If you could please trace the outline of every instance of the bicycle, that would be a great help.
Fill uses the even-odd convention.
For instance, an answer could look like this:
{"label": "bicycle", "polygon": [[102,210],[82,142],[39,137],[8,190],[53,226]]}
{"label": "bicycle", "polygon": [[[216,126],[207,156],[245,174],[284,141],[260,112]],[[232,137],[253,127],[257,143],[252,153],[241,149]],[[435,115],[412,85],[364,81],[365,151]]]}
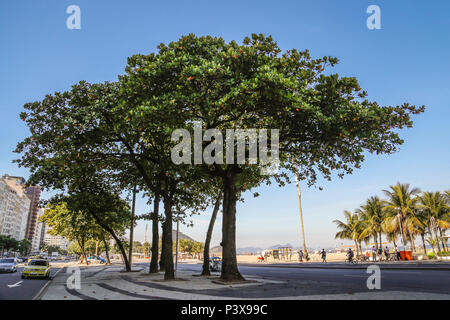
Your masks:
{"label": "bicycle", "polygon": [[354,257],[350,259],[350,258],[347,257],[346,261],[345,259],[345,264],[350,264],[350,265],[354,264],[358,264],[357,258],[356,260]]}

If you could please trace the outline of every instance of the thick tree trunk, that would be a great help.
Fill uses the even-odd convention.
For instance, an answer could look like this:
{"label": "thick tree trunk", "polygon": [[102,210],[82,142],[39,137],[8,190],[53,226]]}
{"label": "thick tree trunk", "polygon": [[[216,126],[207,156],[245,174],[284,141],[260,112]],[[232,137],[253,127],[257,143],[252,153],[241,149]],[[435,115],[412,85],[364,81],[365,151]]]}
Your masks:
{"label": "thick tree trunk", "polygon": [[98,256],[99,241],[97,239],[96,244],[95,251],[95,255]]}
{"label": "thick tree trunk", "polygon": [[382,235],[381,231],[378,233],[379,237],[379,243],[381,248],[383,248],[382,241]]}
{"label": "thick tree trunk", "polygon": [[228,282],[245,280],[244,279],[238,270],[236,254],[236,212],[237,192],[235,184],[235,173],[229,170],[223,178],[223,195],[224,199],[223,204],[223,213],[222,236],[222,253],[223,257],[221,275],[221,279]]}
{"label": "thick tree trunk", "polygon": [[165,250],[163,254],[162,260],[164,261],[165,272],[164,276],[164,280],[174,280],[175,278],[174,272],[173,253],[172,227],[172,202],[168,199],[164,199],[165,219],[164,226],[163,235],[166,234],[163,238],[163,243]]}
{"label": "thick tree trunk", "polygon": [[102,240],[104,244],[105,248],[106,260],[106,264],[111,264],[109,253],[109,247],[107,242],[104,236],[102,239]]}
{"label": "thick tree trunk", "polygon": [[203,260],[203,267],[201,275],[204,276],[209,276],[210,274],[209,261],[209,251],[212,234],[217,215],[220,208],[220,206],[222,198],[222,192],[221,192],[216,200],[212,215],[210,221],[206,236],[204,249]]}
{"label": "thick tree trunk", "polygon": [[165,241],[166,233],[164,232],[165,226],[165,221],[161,224],[162,229],[161,244],[161,253],[159,263],[160,271],[165,271],[165,262],[163,258],[166,254],[166,248]]}
{"label": "thick tree trunk", "polygon": [[157,273],[158,271],[158,266],[159,244],[159,211],[160,197],[159,193],[156,193],[154,201],[154,205],[152,219],[152,246],[151,251],[152,253],[149,272],[152,273]]}
{"label": "thick tree trunk", "polygon": [[355,239],[354,241],[356,246],[356,254],[358,257],[359,253],[359,248],[358,243]]}

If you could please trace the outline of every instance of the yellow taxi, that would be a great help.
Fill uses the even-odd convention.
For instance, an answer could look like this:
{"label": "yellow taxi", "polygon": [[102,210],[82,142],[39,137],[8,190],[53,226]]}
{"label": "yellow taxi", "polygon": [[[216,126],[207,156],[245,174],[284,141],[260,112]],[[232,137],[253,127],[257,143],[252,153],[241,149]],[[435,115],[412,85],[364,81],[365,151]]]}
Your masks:
{"label": "yellow taxi", "polygon": [[44,259],[32,259],[24,268],[21,275],[22,279],[24,279],[34,277],[39,277],[48,279],[50,276],[50,266],[48,261]]}

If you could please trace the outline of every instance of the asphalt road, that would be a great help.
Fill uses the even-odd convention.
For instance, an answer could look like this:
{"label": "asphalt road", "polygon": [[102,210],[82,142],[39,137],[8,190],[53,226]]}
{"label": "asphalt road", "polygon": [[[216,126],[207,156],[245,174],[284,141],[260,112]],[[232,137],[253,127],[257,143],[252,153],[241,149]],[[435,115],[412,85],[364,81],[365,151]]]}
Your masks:
{"label": "asphalt road", "polygon": [[[13,273],[0,273],[0,300],[32,300],[34,297],[49,280],[41,279],[21,279],[21,273],[24,267],[20,267],[17,272]],[[51,277],[60,269],[57,268],[51,268]],[[16,284],[17,286],[10,287],[7,285],[13,285]]]}
{"label": "asphalt road", "polygon": [[[367,288],[367,280],[370,275],[365,269],[317,268],[299,268],[247,266],[239,266],[240,273],[246,276],[256,276],[271,280],[286,281],[284,286],[291,295],[299,295],[332,294],[346,293],[365,292],[371,291]],[[447,270],[385,270],[381,269],[381,289],[384,291],[397,291],[420,292],[446,294],[450,294],[450,272]],[[201,265],[187,265],[180,264],[178,269],[183,270],[201,271]]]}

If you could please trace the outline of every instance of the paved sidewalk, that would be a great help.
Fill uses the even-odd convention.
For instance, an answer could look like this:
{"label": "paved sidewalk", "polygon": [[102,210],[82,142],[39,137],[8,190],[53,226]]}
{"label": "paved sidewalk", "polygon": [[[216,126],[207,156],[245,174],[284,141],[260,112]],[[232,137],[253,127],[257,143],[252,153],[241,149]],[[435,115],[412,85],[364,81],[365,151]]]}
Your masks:
{"label": "paved sidewalk", "polygon": [[348,300],[390,299],[394,300],[413,299],[435,299],[450,300],[450,295],[443,294],[416,292],[388,291],[369,291],[353,292],[347,288],[338,286],[334,283],[307,281],[296,282],[286,281],[277,281],[261,277],[245,275],[248,282],[239,284],[227,285],[217,284],[212,281],[218,278],[218,274],[208,277],[199,277],[197,272],[189,271],[180,271],[177,275],[177,281],[163,281],[163,273],[153,274],[148,274],[143,266],[135,266],[133,272],[125,273],[122,266],[94,266],[81,269],[81,287],[78,289],[68,288],[67,279],[70,275],[64,270],[57,275],[42,296],[41,300],[179,300],[203,300],[268,299],[273,300],[277,299],[290,300],[325,300],[329,299]]}

